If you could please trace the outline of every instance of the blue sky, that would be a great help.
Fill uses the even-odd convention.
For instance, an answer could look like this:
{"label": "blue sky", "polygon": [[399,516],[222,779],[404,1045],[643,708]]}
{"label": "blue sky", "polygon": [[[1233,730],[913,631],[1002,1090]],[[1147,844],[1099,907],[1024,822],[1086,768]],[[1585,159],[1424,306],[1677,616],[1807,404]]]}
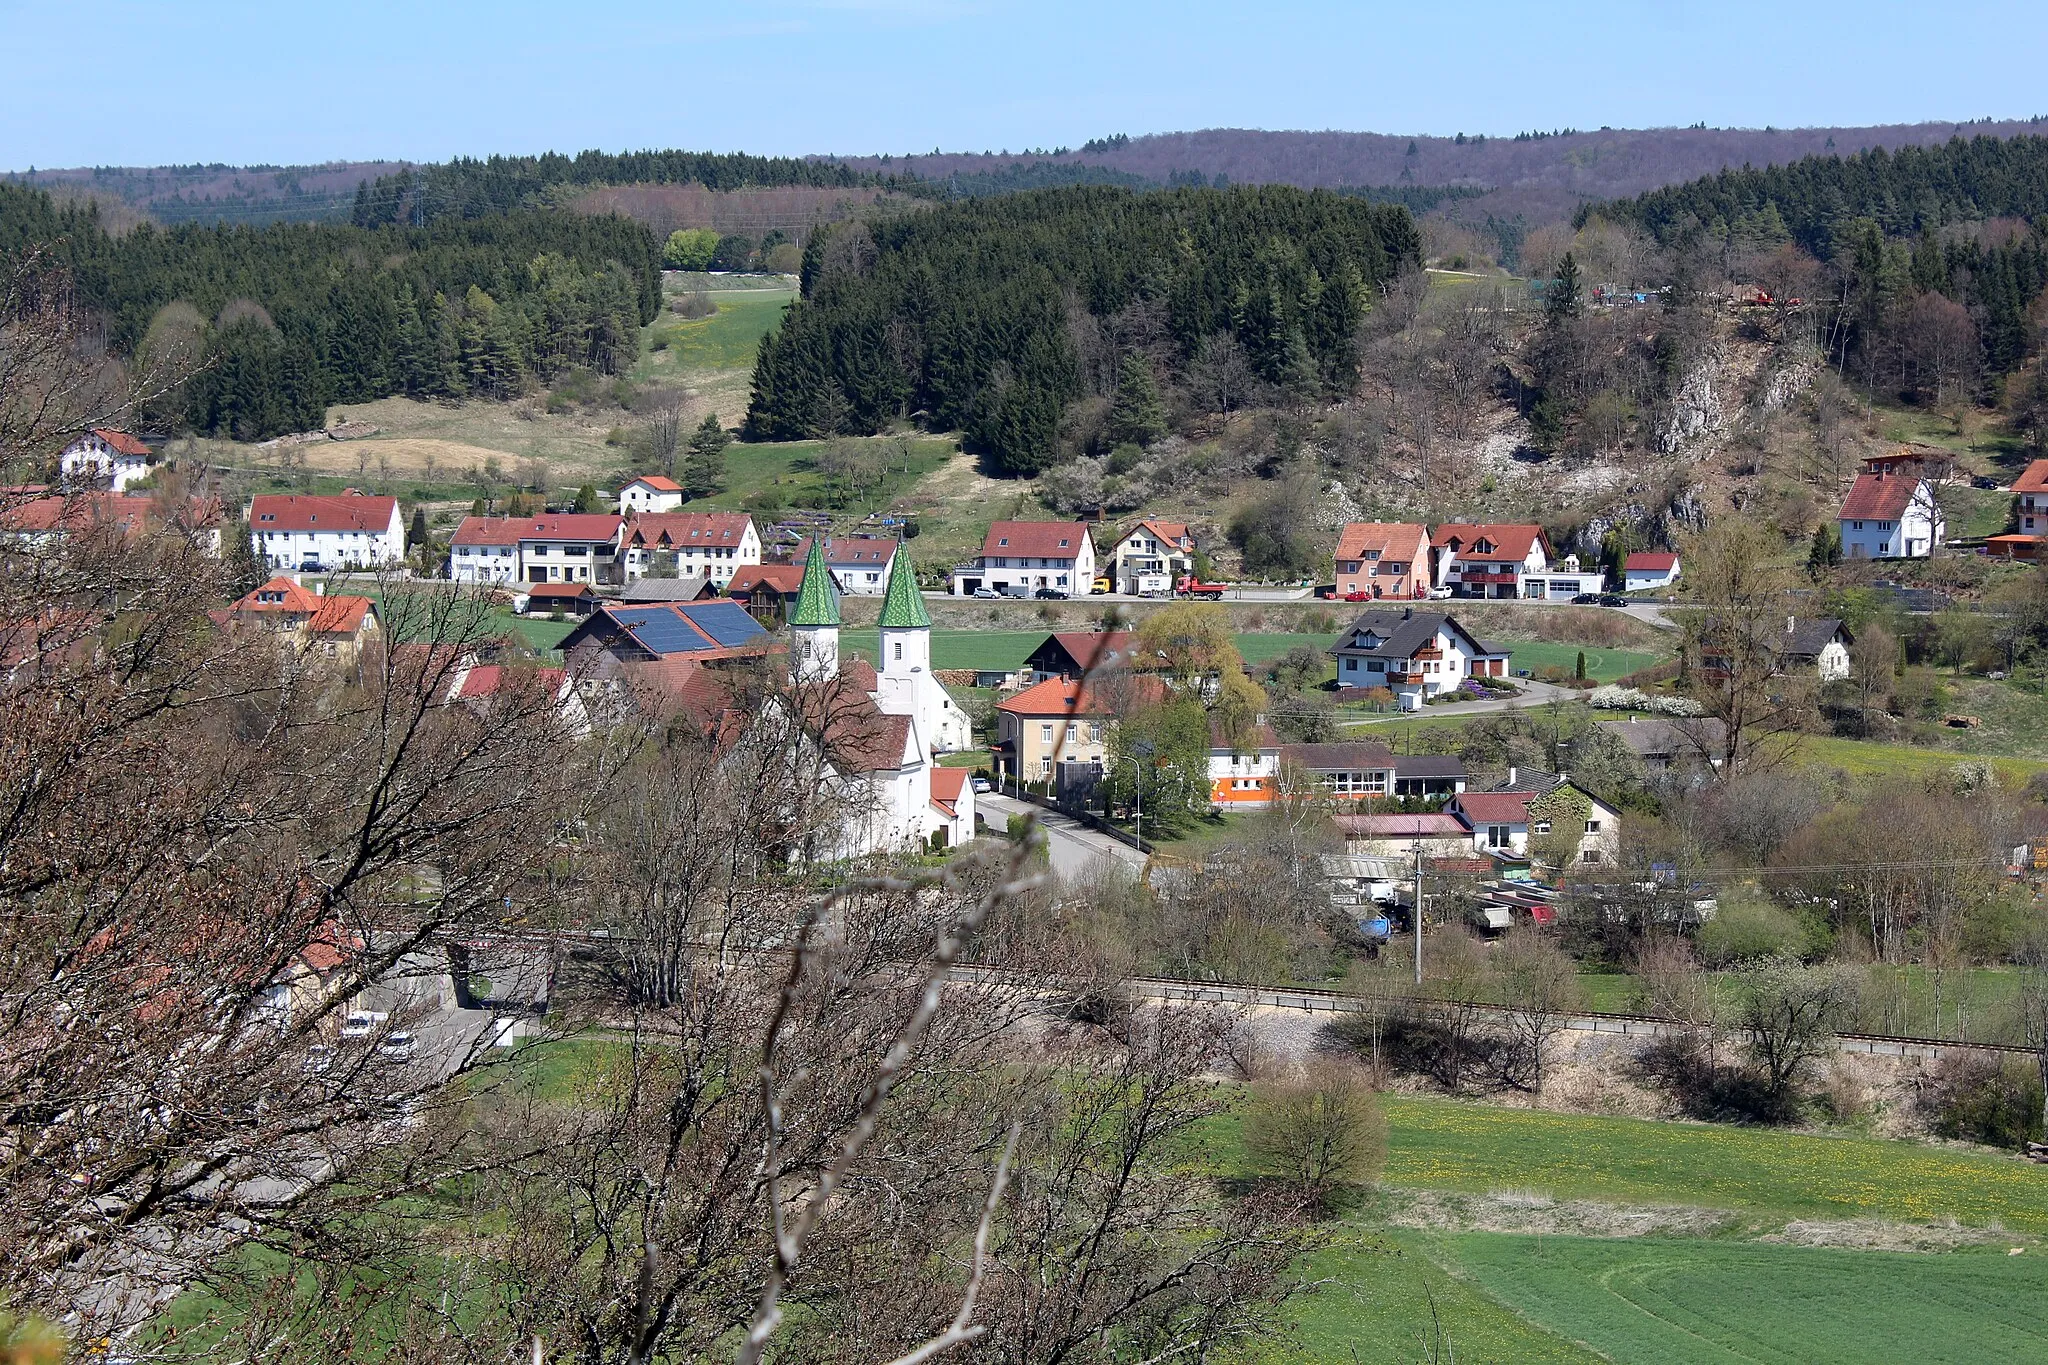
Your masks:
{"label": "blue sky", "polygon": [[1092,136],[1222,126],[1509,134],[1527,127],[1859,124],[2048,113],[2048,29],[2035,2],[1574,0],[1548,5],[1471,0],[1462,5],[1120,0],[788,0],[742,4],[410,0],[122,3],[111,0],[0,0],[0,51],[9,55],[0,93],[0,168],[207,161],[284,163],[580,148],[677,147],[781,153],[1013,149],[1078,143]]}

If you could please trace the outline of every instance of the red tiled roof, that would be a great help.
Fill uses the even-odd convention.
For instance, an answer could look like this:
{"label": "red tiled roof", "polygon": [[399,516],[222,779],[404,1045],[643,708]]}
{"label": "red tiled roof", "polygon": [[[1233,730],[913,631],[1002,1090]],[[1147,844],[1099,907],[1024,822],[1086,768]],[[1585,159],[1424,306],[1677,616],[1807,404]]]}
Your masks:
{"label": "red tiled roof", "polygon": [[949,817],[956,817],[958,813],[958,803],[967,787],[970,769],[936,766],[931,769],[931,803]]}
{"label": "red tiled roof", "polygon": [[764,565],[745,565],[737,570],[727,587],[727,595],[736,597],[762,586],[780,595],[793,596],[799,592],[803,573],[802,565]]}
{"label": "red tiled roof", "polygon": [[661,492],[682,492],[682,486],[672,479],[658,475],[644,475],[630,480],[626,486],[640,485]]}
{"label": "red tiled roof", "polygon": [[739,546],[751,519],[747,513],[691,513],[637,513],[627,526],[626,545],[652,548],[694,546]]}
{"label": "red tiled roof", "polygon": [[[281,575],[273,578],[234,603],[229,610],[231,614],[257,614],[278,613],[306,617],[308,629],[317,634],[355,634],[360,630],[366,618],[374,609],[374,603],[366,597],[339,594],[322,596],[309,591],[289,577]],[[278,601],[262,600],[267,593],[281,595]]]}
{"label": "red tiled roof", "polygon": [[522,590],[531,598],[550,599],[578,599],[596,595],[589,583],[534,583],[522,586]]}
{"label": "red tiled roof", "polygon": [[1838,519],[1896,520],[1901,517],[1911,505],[1921,480],[1911,475],[1886,475],[1865,473],[1857,477],[1842,505]]}
{"label": "red tiled roof", "polygon": [[516,546],[520,538],[516,523],[510,517],[496,516],[464,516],[450,543],[457,546],[478,546],[507,547]]}
{"label": "red tiled roof", "polygon": [[1150,530],[1155,537],[1178,548],[1183,540],[1192,540],[1187,524],[1149,520],[1142,520],[1125,533],[1124,539],[1140,530]]}
{"label": "red tiled roof", "polygon": [[2032,493],[2048,493],[2048,458],[2033,460],[2014,482],[2010,491],[2015,494]]}
{"label": "red tiled roof", "polygon": [[853,687],[862,692],[872,694],[878,691],[878,676],[874,665],[863,658],[851,657],[841,661],[839,676]]}
{"label": "red tiled roof", "polygon": [[1343,527],[1333,557],[1340,560],[1365,559],[1367,551],[1378,550],[1383,557],[1412,561],[1419,558],[1428,538],[1427,528],[1420,524],[1408,523],[1349,523]]}
{"label": "red tiled roof", "polygon": [[625,520],[616,514],[547,514],[517,521],[519,540],[611,541],[615,539]]}
{"label": "red tiled roof", "polygon": [[115,453],[133,456],[147,456],[151,454],[150,448],[140,439],[125,431],[107,428],[94,428],[91,433],[107,444]]}
{"label": "red tiled roof", "polygon": [[1638,570],[1647,571],[1666,571],[1677,567],[1680,558],[1677,554],[1668,552],[1634,552],[1627,555],[1624,564],[1624,571]]}
{"label": "red tiled roof", "polygon": [[1534,793],[1523,792],[1507,793],[1486,793],[1464,792],[1452,798],[1455,808],[1475,823],[1527,823],[1529,818],[1528,805]]}
{"label": "red tiled roof", "polygon": [[1484,553],[1484,558],[1519,561],[1526,558],[1532,547],[1540,541],[1548,554],[1549,544],[1542,528],[1535,524],[1472,524],[1448,523],[1438,526],[1430,542],[1433,548],[1448,548],[1454,539],[1459,543],[1458,555],[1474,553],[1471,546],[1482,540],[1490,542],[1495,548]]}
{"label": "red tiled roof", "polygon": [[1117,664],[1135,667],[1135,631],[1105,631],[1099,632],[1069,631],[1053,633],[1052,637],[1074,662],[1084,670],[1094,670]]}
{"label": "red tiled roof", "polygon": [[[868,536],[826,537],[824,544],[824,556],[828,565],[855,565],[880,569],[889,566],[900,543],[893,538]],[[808,557],[812,539],[806,538],[797,544],[790,556],[793,565],[801,566]]]}
{"label": "red tiled roof", "polygon": [[358,531],[379,533],[391,531],[397,517],[397,500],[394,496],[346,494],[335,496],[313,495],[261,495],[252,499],[248,522],[253,531],[345,532]]}
{"label": "red tiled roof", "polygon": [[1079,522],[1033,522],[999,521],[991,524],[981,551],[983,557],[1018,556],[1050,558],[1075,558],[1088,537],[1087,525]]}
{"label": "red tiled roof", "polygon": [[996,709],[1022,716],[1072,716],[1079,715],[1100,716],[1109,714],[1109,709],[1093,687],[1085,688],[1079,680],[1053,678],[1036,684],[999,703]]}

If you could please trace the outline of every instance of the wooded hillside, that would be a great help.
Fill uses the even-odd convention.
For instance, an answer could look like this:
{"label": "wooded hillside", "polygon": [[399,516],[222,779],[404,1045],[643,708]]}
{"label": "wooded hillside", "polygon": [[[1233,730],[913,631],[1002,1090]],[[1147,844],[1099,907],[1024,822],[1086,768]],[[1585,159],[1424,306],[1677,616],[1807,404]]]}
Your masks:
{"label": "wooded hillside", "polygon": [[530,375],[544,377],[578,365],[610,373],[637,355],[638,331],[660,307],[659,246],[644,227],[623,219],[540,212],[442,223],[423,229],[278,224],[259,229],[186,226],[161,230],[145,224],[118,238],[105,232],[93,208],[59,207],[40,191],[0,184],[0,258],[40,246],[50,262],[69,271],[81,303],[105,318],[108,342],[117,353],[182,374],[198,372],[150,416],[165,425],[251,439],[318,426],[330,402],[360,402],[401,393],[417,396],[511,396]]}
{"label": "wooded hillside", "polygon": [[1070,402],[1119,393],[1130,407],[1158,406],[1153,375],[1119,360],[1155,330],[1171,341],[1170,363],[1186,364],[1208,345],[1238,347],[1259,379],[1309,393],[1348,388],[1356,374],[1355,330],[1381,282],[1419,259],[1419,238],[1406,208],[1278,187],[1136,193],[1120,188],[1061,189],[974,200],[895,220],[841,225],[814,239],[806,254],[802,298],[757,360],[749,427],[758,438],[781,439],[874,432],[894,418],[918,415],[936,429],[962,430],[1005,471],[1032,473],[1056,459],[1060,422]]}

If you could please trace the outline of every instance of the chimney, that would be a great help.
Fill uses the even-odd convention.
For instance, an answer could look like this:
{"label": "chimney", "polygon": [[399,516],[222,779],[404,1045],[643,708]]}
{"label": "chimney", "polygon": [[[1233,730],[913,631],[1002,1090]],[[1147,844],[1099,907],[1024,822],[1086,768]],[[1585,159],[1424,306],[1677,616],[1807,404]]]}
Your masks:
{"label": "chimney", "polygon": [[1516,784],[1518,773],[1518,768],[1512,765],[1507,769],[1507,785],[1511,788]]}
{"label": "chimney", "polygon": [[315,583],[314,588],[316,597],[324,597],[326,584],[324,580],[320,580]]}
{"label": "chimney", "polygon": [[1788,635],[1794,632],[1796,621],[1796,617],[1792,615],[1788,615],[1786,619],[1786,625],[1785,630]]}
{"label": "chimney", "polygon": [[1404,607],[1403,616],[1403,620],[1409,620],[1413,618],[1413,607]]}

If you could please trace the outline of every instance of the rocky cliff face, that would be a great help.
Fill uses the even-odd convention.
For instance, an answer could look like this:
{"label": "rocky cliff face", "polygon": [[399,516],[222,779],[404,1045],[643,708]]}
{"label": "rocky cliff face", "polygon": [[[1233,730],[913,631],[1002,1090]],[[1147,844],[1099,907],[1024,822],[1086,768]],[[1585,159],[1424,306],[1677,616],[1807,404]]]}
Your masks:
{"label": "rocky cliff face", "polygon": [[1712,351],[1684,377],[1673,399],[1670,414],[1658,440],[1658,449],[1667,454],[1683,453],[1696,458],[1703,456],[1728,425],[1728,412],[1724,396],[1727,391],[1726,356],[1717,348]]}

